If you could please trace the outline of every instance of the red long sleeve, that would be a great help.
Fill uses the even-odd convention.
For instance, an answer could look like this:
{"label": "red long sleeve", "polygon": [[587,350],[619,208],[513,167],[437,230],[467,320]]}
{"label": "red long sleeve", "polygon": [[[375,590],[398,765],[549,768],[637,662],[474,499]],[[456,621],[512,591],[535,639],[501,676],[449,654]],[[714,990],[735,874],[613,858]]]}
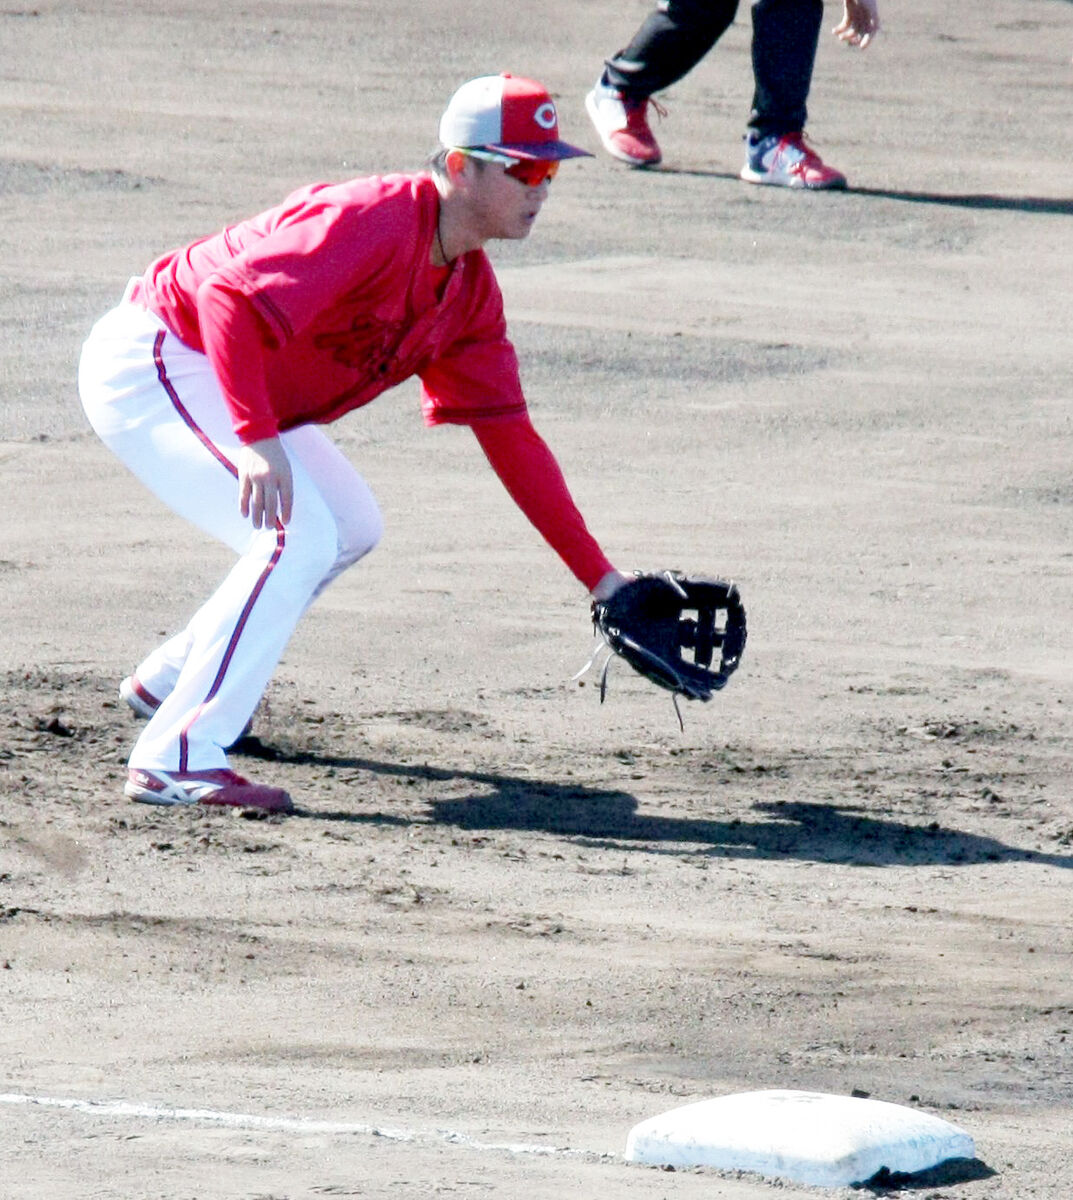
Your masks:
{"label": "red long sleeve", "polygon": [[614,569],[587,528],[569,492],[558,462],[527,416],[476,423],[471,427],[491,465],[516,504],[584,586],[591,591],[603,576]]}
{"label": "red long sleeve", "polygon": [[263,327],[249,300],[228,288],[207,283],[198,290],[198,306],[201,334],[205,352],[211,362],[236,431],[241,441],[246,444],[278,435],[279,427],[270,403],[264,363],[265,348]]}

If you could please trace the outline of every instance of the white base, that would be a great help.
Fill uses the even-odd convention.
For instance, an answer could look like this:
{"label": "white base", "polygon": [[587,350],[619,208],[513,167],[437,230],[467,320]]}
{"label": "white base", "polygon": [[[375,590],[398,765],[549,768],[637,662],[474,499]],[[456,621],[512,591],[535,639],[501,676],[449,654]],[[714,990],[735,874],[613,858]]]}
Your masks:
{"label": "white base", "polygon": [[837,1187],[866,1182],[882,1169],[911,1175],[953,1158],[975,1158],[974,1142],[967,1133],[942,1119],[899,1105],[868,1099],[789,1090],[766,1090],[729,1095],[684,1106],[637,1124],[627,1138],[625,1157],[630,1162],[681,1167],[708,1166],[725,1170],[740,1170],[808,1185]]}

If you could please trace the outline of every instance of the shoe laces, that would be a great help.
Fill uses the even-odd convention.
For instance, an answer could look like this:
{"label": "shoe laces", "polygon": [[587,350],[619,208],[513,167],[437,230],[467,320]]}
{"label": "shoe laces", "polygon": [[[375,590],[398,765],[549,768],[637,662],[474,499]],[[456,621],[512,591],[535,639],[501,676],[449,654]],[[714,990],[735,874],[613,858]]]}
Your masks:
{"label": "shoe laces", "polygon": [[782,140],[785,146],[799,152],[803,156],[801,160],[804,166],[824,168],[824,164],[819,154],[808,143],[804,131],[785,134]]}
{"label": "shoe laces", "polygon": [[627,118],[627,128],[632,131],[641,130],[648,131],[647,110],[650,105],[661,120],[667,116],[668,109],[661,103],[652,97],[632,98],[623,96],[623,104]]}

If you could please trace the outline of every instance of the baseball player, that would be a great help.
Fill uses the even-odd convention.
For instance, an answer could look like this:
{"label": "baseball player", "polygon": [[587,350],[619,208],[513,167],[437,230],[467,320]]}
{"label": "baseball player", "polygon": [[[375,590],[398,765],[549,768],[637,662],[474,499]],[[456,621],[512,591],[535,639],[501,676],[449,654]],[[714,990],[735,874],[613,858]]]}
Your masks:
{"label": "baseball player", "polygon": [[287,792],[245,780],[229,768],[225,751],[245,728],[303,611],[334,578],[373,549],[381,534],[381,513],[366,482],[320,428],[415,375],[425,424],[468,424],[509,494],[596,601],[608,598],[625,582],[584,525],[554,456],[530,422],[496,280],[483,248],[490,240],[528,237],[561,161],[587,153],[560,139],[555,104],[539,82],[504,74],[469,80],[452,97],[439,123],[440,148],[427,171],[310,185],[265,212],[162,256],[129,285],[120,304],[96,323],[82,350],[78,385],[87,417],[98,435],[147,487],[195,526],[228,544],[239,557],[224,580],[183,629],[150,653],[121,685],[121,695],[147,722],[130,755],[124,793],[134,801],[166,805],[228,805],[283,812],[294,808]]}

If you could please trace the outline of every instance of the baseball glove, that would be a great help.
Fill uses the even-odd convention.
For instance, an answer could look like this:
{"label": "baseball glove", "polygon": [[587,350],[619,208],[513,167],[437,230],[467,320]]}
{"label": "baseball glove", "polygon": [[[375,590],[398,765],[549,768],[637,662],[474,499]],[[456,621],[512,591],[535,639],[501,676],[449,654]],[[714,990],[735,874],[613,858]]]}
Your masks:
{"label": "baseball glove", "polygon": [[[740,661],[747,637],[745,610],[734,582],[692,577],[670,570],[657,573],[637,573],[634,579],[620,587],[608,600],[592,602],[593,628],[609,649],[600,682],[601,701],[605,697],[607,672],[613,654],[622,657],[641,675],[673,694],[677,708],[677,695],[708,702],[713,692],[724,688]],[[716,648],[719,652],[718,665],[711,667]]]}

